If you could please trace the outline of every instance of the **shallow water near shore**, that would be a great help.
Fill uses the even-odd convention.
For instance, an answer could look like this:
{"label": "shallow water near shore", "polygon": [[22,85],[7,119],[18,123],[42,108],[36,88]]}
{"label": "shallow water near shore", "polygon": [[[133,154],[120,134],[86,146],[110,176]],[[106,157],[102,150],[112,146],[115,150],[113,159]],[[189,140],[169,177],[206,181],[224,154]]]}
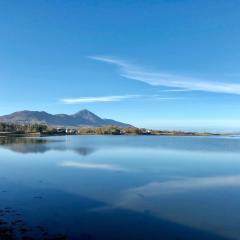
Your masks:
{"label": "shallow water near shore", "polygon": [[[240,239],[240,138],[222,137],[178,137],[156,136],[58,136],[42,138],[0,138],[0,233],[1,239],[111,239],[141,239],[145,240],[198,239]],[[7,235],[13,238],[6,238]]]}

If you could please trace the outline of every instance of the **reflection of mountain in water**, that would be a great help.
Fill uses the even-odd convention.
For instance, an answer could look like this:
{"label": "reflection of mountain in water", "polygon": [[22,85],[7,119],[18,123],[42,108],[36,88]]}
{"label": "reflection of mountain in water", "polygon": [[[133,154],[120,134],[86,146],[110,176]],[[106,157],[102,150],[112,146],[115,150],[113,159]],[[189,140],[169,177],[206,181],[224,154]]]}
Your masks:
{"label": "reflection of mountain in water", "polygon": [[79,154],[83,156],[87,156],[87,155],[91,154],[96,151],[96,148],[82,147],[78,147],[80,148],[75,148],[74,151]]}
{"label": "reflection of mountain in water", "polygon": [[93,153],[98,149],[113,149],[128,148],[134,151],[140,151],[144,149],[161,150],[185,151],[198,152],[227,152],[236,153],[240,152],[240,138],[207,137],[177,137],[155,136],[122,136],[118,137],[106,136],[70,136],[66,141],[66,137],[52,138],[14,138],[0,137],[0,148],[5,148],[15,152],[23,153],[44,153],[51,150],[60,151],[73,151],[80,155],[85,156]]}
{"label": "reflection of mountain in water", "polygon": [[167,150],[180,151],[203,152],[221,152],[240,153],[240,138],[226,137],[201,137],[195,136],[191,137],[177,136],[99,136],[82,136],[78,139],[84,139],[84,143],[85,143],[91,146],[96,146],[100,148],[107,149],[114,149],[127,148],[133,151],[150,150]]}
{"label": "reflection of mountain in water", "polygon": [[[75,152],[80,155],[85,156],[91,154],[97,150],[96,148],[86,147],[73,147],[75,146],[68,147],[64,144],[63,145],[59,144],[65,142],[63,141],[44,139],[36,138],[7,138],[3,137],[5,138],[0,138],[0,146],[1,148],[5,148],[14,152],[23,153],[21,154],[36,153],[44,153],[52,150],[59,151],[65,151],[70,150]],[[53,143],[58,143],[57,145]]]}

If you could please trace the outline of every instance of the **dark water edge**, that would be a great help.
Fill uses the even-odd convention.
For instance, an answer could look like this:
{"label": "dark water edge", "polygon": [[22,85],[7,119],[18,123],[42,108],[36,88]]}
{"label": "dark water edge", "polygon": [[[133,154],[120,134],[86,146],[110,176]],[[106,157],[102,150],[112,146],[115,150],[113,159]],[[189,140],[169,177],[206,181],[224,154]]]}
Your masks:
{"label": "dark water edge", "polygon": [[193,240],[226,240],[228,239],[206,232],[154,217],[146,208],[141,214],[130,210],[114,208],[98,201],[84,197],[56,190],[42,189],[33,189],[19,185],[8,184],[3,180],[0,185],[1,192],[0,195],[0,240],[17,239],[33,239],[46,240],[57,239],[61,240],[65,239],[74,240],[121,240],[125,239],[154,240]]}

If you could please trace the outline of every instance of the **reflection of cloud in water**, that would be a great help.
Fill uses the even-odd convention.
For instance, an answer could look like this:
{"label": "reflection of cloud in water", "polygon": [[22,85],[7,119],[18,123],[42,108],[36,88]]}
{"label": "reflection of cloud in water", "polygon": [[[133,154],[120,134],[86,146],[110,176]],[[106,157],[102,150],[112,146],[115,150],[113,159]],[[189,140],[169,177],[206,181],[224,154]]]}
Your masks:
{"label": "reflection of cloud in water", "polygon": [[[177,223],[215,233],[227,237],[227,239],[239,239],[239,230],[237,213],[239,205],[238,199],[239,195],[238,190],[240,186],[240,175],[234,175],[230,176],[225,176],[189,178],[160,182],[154,182],[138,187],[129,189],[119,194],[121,195],[115,198],[115,206],[132,210],[139,212],[144,212],[149,213],[155,217],[167,219]],[[238,188],[231,191],[235,195],[229,194],[227,190],[232,187]],[[236,199],[232,199],[232,197],[236,195]]]}
{"label": "reflection of cloud in water", "polygon": [[61,168],[62,167],[81,168],[79,169],[98,170],[115,171],[124,171],[124,168],[121,167],[116,165],[111,164],[107,164],[91,163],[86,163],[71,161],[66,161],[60,164]]}
{"label": "reflection of cloud in water", "polygon": [[158,196],[163,195],[169,194],[173,194],[190,191],[195,190],[207,189],[211,188],[230,187],[240,187],[240,175],[236,175],[234,176],[227,176],[213,177],[191,178],[184,179],[171,181],[161,182],[153,182],[146,185],[130,189],[124,192],[123,193],[123,203],[131,202],[137,200],[141,198]]}
{"label": "reflection of cloud in water", "polygon": [[[59,151],[65,151],[70,150],[75,152],[80,155],[85,156],[86,156],[93,153],[98,150],[96,148],[86,147],[65,146],[65,141],[63,141],[46,139],[34,138],[0,138],[0,147],[5,148],[14,152],[25,154],[32,153],[44,153],[52,150]],[[63,143],[62,145],[60,144]]]}

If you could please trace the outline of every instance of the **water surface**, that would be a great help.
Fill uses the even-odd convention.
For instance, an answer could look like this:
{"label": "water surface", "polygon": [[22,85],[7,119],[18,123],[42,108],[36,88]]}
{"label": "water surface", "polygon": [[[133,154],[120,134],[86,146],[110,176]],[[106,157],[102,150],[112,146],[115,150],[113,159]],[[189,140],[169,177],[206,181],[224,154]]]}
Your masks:
{"label": "water surface", "polygon": [[[154,136],[61,136],[44,138],[0,138],[0,228],[1,226],[1,209],[8,208],[20,215],[26,224],[33,229],[41,225],[49,235],[63,234],[69,239],[142,239],[146,240],[173,239],[240,239],[240,139],[236,137],[176,137]],[[28,229],[35,238],[45,239],[32,230]],[[12,217],[5,214],[6,222]]]}

